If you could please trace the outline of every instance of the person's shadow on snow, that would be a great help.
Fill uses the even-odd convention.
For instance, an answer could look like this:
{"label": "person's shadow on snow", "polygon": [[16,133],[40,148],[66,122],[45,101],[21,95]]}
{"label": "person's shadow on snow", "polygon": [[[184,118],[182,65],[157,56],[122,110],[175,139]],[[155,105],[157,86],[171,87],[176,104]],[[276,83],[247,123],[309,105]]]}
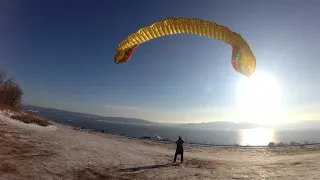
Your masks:
{"label": "person's shadow on snow", "polygon": [[154,165],[148,166],[137,167],[129,168],[120,169],[119,171],[122,172],[134,172],[142,170],[150,169],[163,168],[172,166],[176,166],[180,164],[167,163],[167,164]]}

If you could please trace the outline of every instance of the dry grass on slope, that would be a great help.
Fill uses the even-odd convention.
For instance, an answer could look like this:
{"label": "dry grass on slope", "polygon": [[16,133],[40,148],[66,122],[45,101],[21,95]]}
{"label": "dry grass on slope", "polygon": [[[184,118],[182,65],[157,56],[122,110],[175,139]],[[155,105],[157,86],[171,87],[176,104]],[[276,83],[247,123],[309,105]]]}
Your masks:
{"label": "dry grass on slope", "polygon": [[42,126],[47,126],[52,124],[47,120],[37,116],[28,114],[28,113],[21,112],[19,113],[15,113],[14,115],[10,116],[10,118],[18,120],[28,124],[32,124],[30,123],[36,124]]}
{"label": "dry grass on slope", "polygon": [[6,105],[1,104],[0,107],[0,111],[1,111],[7,116],[13,119],[18,120],[27,124],[36,124],[42,126],[47,126],[52,124],[47,120],[38,116],[26,113],[21,110],[17,108],[16,108]]}

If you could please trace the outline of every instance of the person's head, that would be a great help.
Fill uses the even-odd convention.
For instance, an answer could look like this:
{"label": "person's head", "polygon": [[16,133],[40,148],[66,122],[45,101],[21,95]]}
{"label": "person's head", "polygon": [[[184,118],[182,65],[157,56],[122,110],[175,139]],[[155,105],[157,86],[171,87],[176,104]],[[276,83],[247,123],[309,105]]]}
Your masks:
{"label": "person's head", "polygon": [[181,136],[179,136],[179,140],[181,140]]}

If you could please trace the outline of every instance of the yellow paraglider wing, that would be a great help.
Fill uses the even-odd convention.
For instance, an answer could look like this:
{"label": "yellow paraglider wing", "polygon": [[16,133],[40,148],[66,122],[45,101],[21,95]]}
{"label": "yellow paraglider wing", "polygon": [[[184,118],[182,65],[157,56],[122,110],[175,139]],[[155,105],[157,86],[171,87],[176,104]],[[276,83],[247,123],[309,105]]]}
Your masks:
{"label": "yellow paraglider wing", "polygon": [[228,28],[209,21],[204,21],[199,19],[177,18],[169,18],[162,21],[153,24],[149,26],[141,28],[137,32],[130,35],[123,41],[120,44],[114,59],[116,64],[123,63],[127,62],[133,54],[137,47],[141,44],[150,40],[161,37],[169,35],[180,34],[190,34],[204,36],[224,41],[232,46],[232,64],[235,70],[249,77],[254,73],[256,64],[256,60],[249,46],[245,40],[238,34],[229,30]]}

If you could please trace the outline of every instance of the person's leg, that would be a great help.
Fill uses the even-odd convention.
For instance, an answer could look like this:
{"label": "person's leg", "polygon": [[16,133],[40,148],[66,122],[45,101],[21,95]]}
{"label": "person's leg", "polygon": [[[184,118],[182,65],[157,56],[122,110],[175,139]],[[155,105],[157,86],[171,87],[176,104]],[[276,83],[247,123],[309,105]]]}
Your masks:
{"label": "person's leg", "polygon": [[183,163],[183,154],[184,152],[182,150],[181,155],[181,163]]}
{"label": "person's leg", "polygon": [[178,156],[177,150],[175,153],[174,160],[174,164],[176,162],[177,154]]}

